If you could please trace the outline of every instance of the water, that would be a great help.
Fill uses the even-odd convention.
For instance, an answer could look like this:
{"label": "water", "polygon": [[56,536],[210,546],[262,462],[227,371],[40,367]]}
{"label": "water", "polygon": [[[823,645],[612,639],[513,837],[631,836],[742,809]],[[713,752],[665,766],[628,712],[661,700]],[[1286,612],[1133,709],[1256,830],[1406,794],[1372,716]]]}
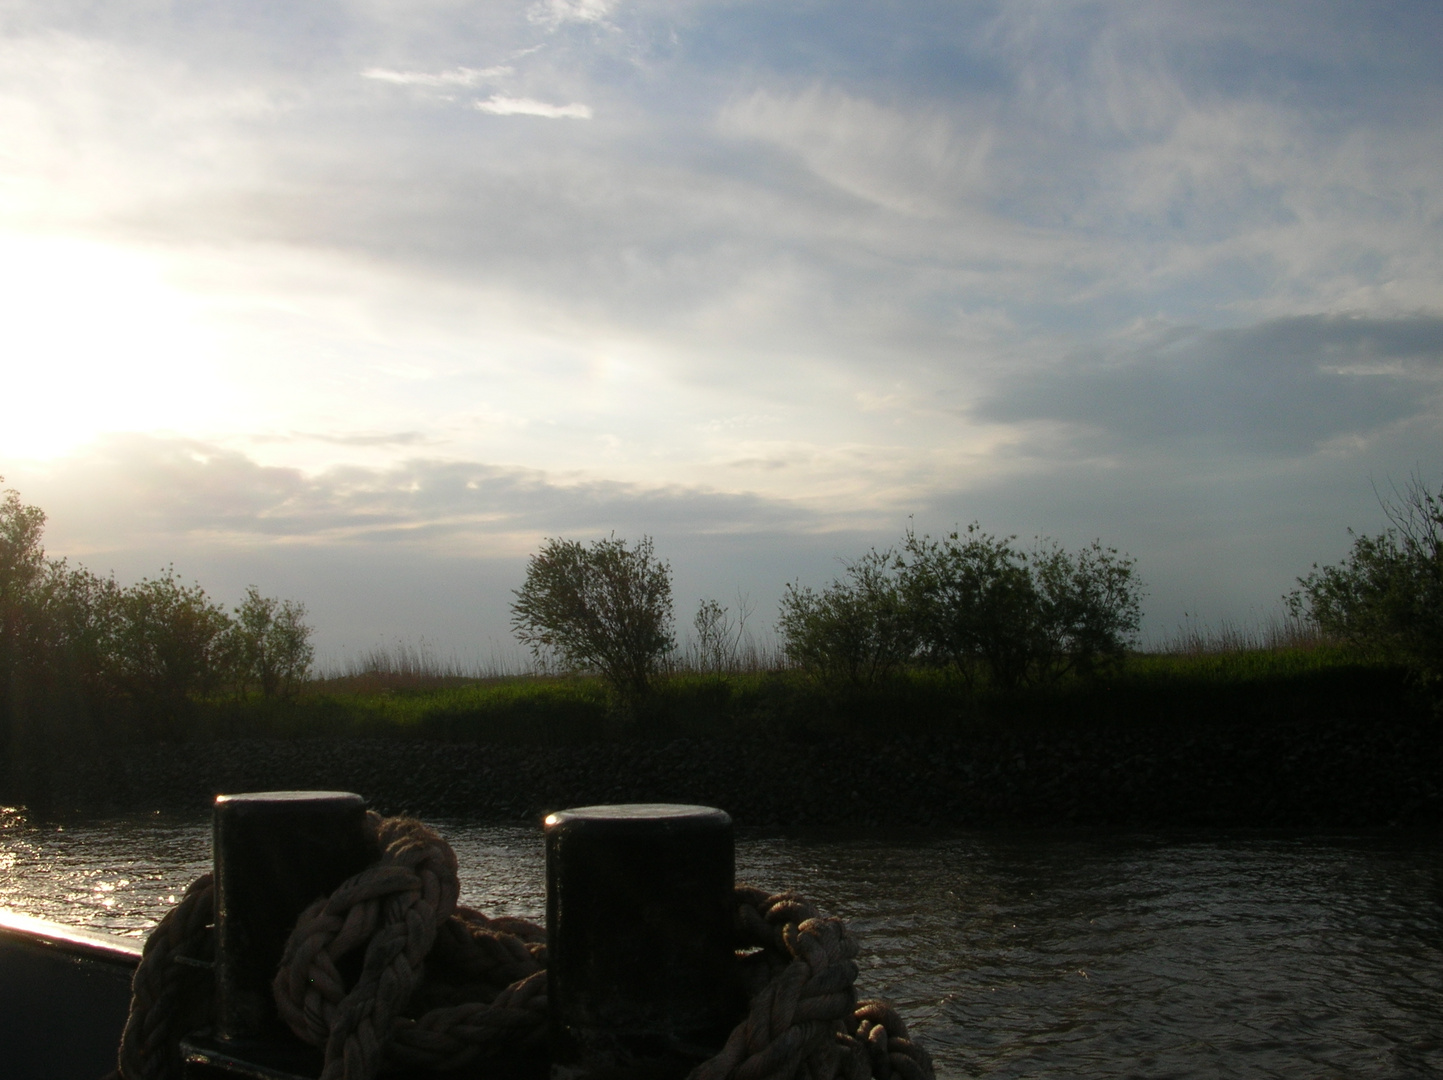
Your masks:
{"label": "water", "polygon": [[[933,1052],[940,1076],[1237,1077],[1443,1077],[1443,926],[1438,847],[1428,841],[1396,837],[1189,833],[990,831],[839,836],[741,836],[737,853],[738,878],[770,889],[795,888],[847,920],[863,941],[862,993],[892,998]],[[62,825],[31,823],[18,813],[0,811],[0,907],[122,934],[142,936],[209,859],[209,824],[152,817]],[[461,860],[463,900],[490,913],[541,918],[544,908],[543,854],[537,830],[437,822]]]}

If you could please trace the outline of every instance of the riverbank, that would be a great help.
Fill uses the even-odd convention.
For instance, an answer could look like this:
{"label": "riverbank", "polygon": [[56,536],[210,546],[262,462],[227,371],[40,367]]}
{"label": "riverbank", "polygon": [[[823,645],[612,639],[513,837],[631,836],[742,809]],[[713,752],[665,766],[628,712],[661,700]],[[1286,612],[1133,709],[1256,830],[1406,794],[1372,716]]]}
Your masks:
{"label": "riverbank", "polygon": [[839,710],[832,723],[710,725],[702,732],[618,727],[589,738],[533,743],[426,735],[213,737],[178,743],[116,746],[102,754],[76,756],[47,771],[44,798],[50,812],[91,814],[199,810],[216,792],[297,788],[357,790],[382,811],[500,823],[532,821],[553,808],[606,802],[669,801],[721,806],[743,826],[838,825],[1090,825],[1436,829],[1443,814],[1443,745],[1437,716],[1390,670],[1363,669],[1299,677],[1271,694],[1200,684],[1189,694],[1165,683],[1145,682],[1035,700],[1012,711],[869,721],[864,701]]}

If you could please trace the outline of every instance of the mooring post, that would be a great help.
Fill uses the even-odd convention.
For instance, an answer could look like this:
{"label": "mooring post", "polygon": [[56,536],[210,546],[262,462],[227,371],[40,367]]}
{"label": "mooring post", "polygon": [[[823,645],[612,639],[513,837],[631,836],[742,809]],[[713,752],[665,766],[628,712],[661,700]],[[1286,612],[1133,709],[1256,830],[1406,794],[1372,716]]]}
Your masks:
{"label": "mooring post", "polygon": [[680,1077],[718,1049],[746,1009],[736,961],[733,905],[734,863],[732,820],[724,811],[708,807],[666,804],[624,804],[575,808],[551,814],[545,820],[547,876],[548,990],[554,1039],[552,1076],[558,1080],[625,1076]]}
{"label": "mooring post", "polygon": [[213,842],[216,896],[216,1036],[223,1040],[253,1040],[288,1036],[277,1016],[270,988],[288,937],[302,910],[375,861],[374,841],[366,829],[364,800],[354,793],[316,791],[281,791],[216,796],[214,807]]}

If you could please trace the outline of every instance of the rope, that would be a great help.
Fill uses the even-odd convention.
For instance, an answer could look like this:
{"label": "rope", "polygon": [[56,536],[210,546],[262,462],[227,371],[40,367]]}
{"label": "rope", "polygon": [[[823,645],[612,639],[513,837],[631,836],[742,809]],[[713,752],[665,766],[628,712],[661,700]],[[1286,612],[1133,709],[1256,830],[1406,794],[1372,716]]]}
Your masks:
{"label": "rope", "polygon": [[[543,928],[518,919],[493,919],[457,905],[458,887],[454,852],[437,834],[416,820],[369,817],[381,850],[381,860],[302,912],[288,942],[272,988],[281,1018],[302,1040],[325,1049],[325,1064],[320,1080],[372,1080],[389,1058],[414,1066],[438,1069],[458,1068],[484,1051],[535,1047],[544,1040],[546,1019]],[[340,971],[348,956],[364,948],[360,975],[348,990]],[[430,967],[421,995],[422,972]]]}
{"label": "rope", "polygon": [[904,1022],[891,1006],[881,1001],[856,1001],[858,943],[840,919],[823,917],[814,904],[792,891],[772,896],[744,885],[736,889],[738,934],[743,946],[759,949],[742,960],[751,1000],[748,1015],[732,1032],[721,1052],[692,1071],[688,1080],[787,1080],[799,1076],[812,1080],[892,1080],[933,1080],[933,1070],[928,1052],[909,1038]]}
{"label": "rope", "polygon": [[[455,855],[445,841],[417,820],[369,816],[382,855],[377,863],[305,909],[288,941],[272,987],[279,1015],[299,1039],[324,1049],[322,1080],[372,1080],[386,1066],[452,1071],[483,1055],[492,1058],[544,1054],[548,1022],[544,928],[519,918],[493,918],[459,905]],[[718,1054],[691,1071],[690,1080],[934,1080],[926,1050],[909,1039],[905,1023],[886,1002],[856,1000],[858,943],[846,926],[794,892],[772,895],[744,885],[736,890],[736,928],[750,1010]],[[207,1021],[212,990],[208,974],[182,962],[210,957],[212,893],[208,874],[194,883],[148,939],[134,982],[134,997],[119,1056],[122,1080],[168,1080],[179,1075],[178,1039]]]}
{"label": "rope", "polygon": [[212,930],[214,905],[212,875],[206,874],[195,880],[147,938],[132,983],[132,1003],[118,1053],[118,1072],[126,1080],[170,1080],[181,1075],[181,1061],[176,1047],[182,1036],[209,1021],[215,982],[209,965],[213,954]]}

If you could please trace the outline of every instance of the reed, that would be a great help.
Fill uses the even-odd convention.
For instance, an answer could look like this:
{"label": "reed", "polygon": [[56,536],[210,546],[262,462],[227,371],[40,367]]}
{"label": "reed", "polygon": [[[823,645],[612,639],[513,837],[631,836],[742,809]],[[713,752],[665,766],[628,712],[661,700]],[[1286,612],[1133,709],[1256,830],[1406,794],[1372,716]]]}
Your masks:
{"label": "reed", "polygon": [[754,675],[788,669],[793,666],[777,642],[759,643],[749,636],[728,654],[720,657],[715,652],[707,650],[690,641],[673,655],[666,667],[666,673],[671,676],[686,675]]}
{"label": "reed", "polygon": [[308,691],[312,693],[347,694],[373,694],[400,691],[415,692],[453,688],[474,684],[496,683],[550,672],[529,667],[516,655],[502,655],[494,650],[484,659],[478,656],[464,658],[455,652],[443,655],[423,638],[414,643],[403,640],[377,645],[329,664],[310,680]]}
{"label": "reed", "polygon": [[1226,618],[1214,623],[1205,623],[1197,616],[1185,614],[1184,620],[1172,635],[1165,639],[1155,651],[1170,655],[1197,656],[1249,653],[1301,649],[1313,649],[1338,645],[1336,641],[1324,633],[1314,621],[1278,609],[1248,623]]}

